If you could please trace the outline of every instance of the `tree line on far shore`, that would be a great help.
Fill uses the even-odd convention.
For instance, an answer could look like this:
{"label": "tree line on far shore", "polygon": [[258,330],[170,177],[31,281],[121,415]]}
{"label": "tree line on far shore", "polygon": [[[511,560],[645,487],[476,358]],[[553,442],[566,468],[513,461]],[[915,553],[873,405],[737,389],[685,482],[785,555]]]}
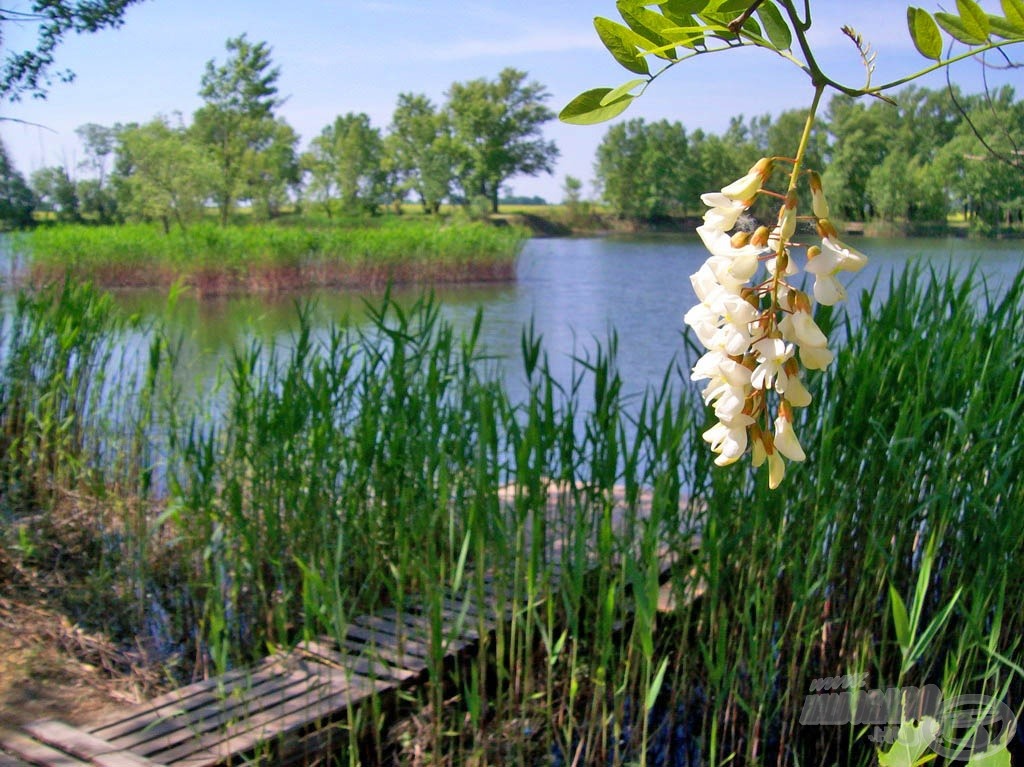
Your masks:
{"label": "tree line on far shore", "polygon": [[436,212],[444,201],[458,202],[485,212],[496,211],[502,185],[513,175],[552,172],[559,149],[543,137],[541,125],[553,118],[545,88],[514,68],[503,69],[494,80],[480,79],[452,84],[441,106],[421,94],[401,93],[387,132],[373,126],[365,113],[341,114],[300,152],[298,133],[277,113],[279,69],[273,65],[270,46],[241,37],[228,40],[226,62],[208,61],[199,92],[204,102],[188,122],[181,116],[157,116],[145,124],[83,125],[77,130],[86,158],[79,168],[45,167],[33,172],[27,184],[0,146],[0,219],[14,225],[29,223],[34,208],[52,213],[58,221],[114,223],[126,220],[149,220],[183,228],[214,206],[223,225],[242,204],[259,220],[273,219],[297,202],[319,209],[328,217],[366,213],[416,197],[427,212]]}
{"label": "tree line on far shore", "polygon": [[[209,61],[199,84],[203,104],[187,122],[183,116],[157,116],[145,124],[83,125],[77,130],[86,158],[77,168],[54,166],[37,169],[26,182],[0,143],[0,228],[30,225],[37,210],[61,222],[155,221],[183,229],[215,208],[222,225],[243,205],[254,220],[269,220],[297,207],[332,218],[371,214],[413,199],[430,215],[447,203],[461,204],[478,216],[497,211],[504,184],[513,176],[552,173],[559,148],[543,137],[542,126],[554,117],[545,87],[510,67],[496,77],[451,84],[442,105],[412,91],[400,94],[387,130],[374,126],[366,113],[341,114],[299,151],[299,135],[277,112],[281,104],[269,45],[242,36],[228,40],[226,62]],[[1021,224],[1024,217],[1024,104],[1009,87],[978,95],[910,87],[896,95],[896,104],[834,96],[813,129],[806,163],[821,171],[834,216],[846,222],[876,221],[918,223],[944,222],[957,213],[980,231]],[[700,195],[744,174],[759,157],[782,155],[797,142],[807,113],[792,109],[777,116],[734,117],[722,135],[688,129],[679,121],[633,119],[611,125],[597,149],[594,167],[597,198],[613,215],[642,222],[702,214]],[[583,181],[568,175],[563,187],[570,215],[583,210]]]}
{"label": "tree line on far shore", "polygon": [[[832,98],[822,118],[815,123],[807,156],[807,167],[820,170],[834,216],[845,221],[941,222],[958,213],[978,229],[1020,224],[1024,215],[1024,105],[1008,86],[991,93],[964,96],[956,89],[932,90],[911,86],[896,94],[896,105],[878,101],[867,103],[839,95]],[[687,129],[679,122],[634,119],[611,126],[598,148],[595,170],[601,198],[619,215],[645,220],[703,213],[700,195],[744,174],[759,157],[783,155],[796,144],[805,123],[806,110],[790,110],[778,116],[734,117],[722,136]]]}

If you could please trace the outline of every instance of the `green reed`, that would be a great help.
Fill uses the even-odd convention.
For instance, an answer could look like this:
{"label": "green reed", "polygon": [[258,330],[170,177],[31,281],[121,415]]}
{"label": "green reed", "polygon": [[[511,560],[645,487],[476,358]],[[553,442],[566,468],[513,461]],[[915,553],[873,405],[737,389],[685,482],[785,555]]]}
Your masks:
{"label": "green reed", "polygon": [[301,274],[290,274],[285,287],[301,286],[332,278],[332,269],[360,270],[373,270],[388,267],[448,269],[453,280],[462,266],[512,262],[528,234],[524,229],[469,222],[452,223],[412,221],[399,225],[346,227],[336,226],[254,225],[220,227],[208,222],[165,234],[158,226],[145,224],[107,226],[65,225],[40,228],[17,237],[16,248],[28,257],[32,274],[41,279],[67,273],[108,285],[168,285],[177,279],[192,281],[217,275],[239,279],[251,270],[301,270]]}
{"label": "green reed", "polygon": [[[893,281],[883,302],[865,294],[856,326],[829,314],[819,321],[846,338],[834,368],[808,381],[816,400],[797,429],[810,457],[775,492],[744,467],[715,468],[700,438],[707,417],[683,371],[674,367],[642,396],[626,396],[614,338],[576,362],[568,380],[556,380],[534,329],[524,328],[521,346],[527,395],[513,402],[479,339],[481,318],[458,334],[430,298],[405,307],[389,297],[368,306],[365,325],[315,327],[310,308],[299,309],[294,335],[274,343],[253,340],[235,350],[210,391],[193,392],[176,373],[175,344],[154,328],[138,342],[141,375],[122,385],[99,377],[127,332],[107,297],[85,289],[20,300],[5,331],[5,364],[0,385],[5,453],[4,498],[27,476],[46,492],[25,496],[17,514],[51,506],[55,489],[91,497],[110,516],[96,583],[125,595],[139,624],[163,614],[159,636],[178,655],[179,678],[249,663],[274,649],[325,634],[341,637],[353,616],[416,608],[431,627],[428,686],[408,694],[417,749],[451,764],[652,763],[684,748],[703,763],[872,763],[871,728],[798,724],[813,679],[865,672],[871,688],[937,683],[948,693],[994,694],[1019,709],[1024,682],[1019,665],[1022,544],[1021,436],[1024,281],[986,292],[978,279],[909,268]],[[481,635],[477,655],[458,664],[446,659],[445,597],[450,593],[481,603],[495,599],[500,620],[492,635],[478,615],[465,611],[459,621]],[[384,732],[385,708],[350,713],[350,760],[400,761],[404,735]],[[908,640],[894,625],[892,591],[921,611],[917,634]],[[670,557],[675,608],[666,610],[659,575]],[[4,551],[24,562],[30,542],[7,534]],[[56,401],[54,415],[28,416]]]}

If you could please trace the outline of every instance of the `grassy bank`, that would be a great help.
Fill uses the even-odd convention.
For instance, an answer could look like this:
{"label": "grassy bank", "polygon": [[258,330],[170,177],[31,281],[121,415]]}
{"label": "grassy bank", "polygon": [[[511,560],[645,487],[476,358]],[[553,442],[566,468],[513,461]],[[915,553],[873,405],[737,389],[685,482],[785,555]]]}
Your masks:
{"label": "grassy bank", "polygon": [[466,222],[455,223],[392,220],[387,226],[340,227],[316,222],[283,226],[250,224],[223,228],[207,223],[165,234],[157,225],[129,224],[107,227],[72,225],[42,227],[18,237],[15,248],[27,257],[31,281],[39,285],[70,275],[106,287],[166,287],[179,280],[205,294],[241,291],[275,291],[321,286],[360,287],[419,282],[474,282],[512,279],[515,257],[528,234],[523,228]]}
{"label": "grassy bank", "polygon": [[[555,381],[546,368],[542,342],[525,331],[522,346],[530,395],[512,402],[471,332],[457,336],[429,300],[405,311],[385,299],[366,326],[313,334],[304,314],[287,344],[242,348],[225,366],[216,391],[194,391],[175,377],[175,340],[120,318],[108,300],[87,287],[22,299],[4,329],[5,362],[0,379],[0,473],[3,521],[0,571],[6,593],[50,600],[74,620],[149,652],[148,661],[178,681],[244,663],[305,637],[342,633],[350,617],[419,599],[440,616],[440,582],[481,598],[485,569],[509,589],[512,613],[504,632],[469,668],[441,669],[441,644],[430,650],[434,678],[450,682],[426,687],[403,730],[374,734],[379,761],[399,763],[416,753],[454,764],[662,764],[669,754],[695,763],[872,764],[869,727],[798,724],[810,683],[817,678],[864,672],[870,689],[936,683],[947,693],[993,694],[1019,711],[1024,698],[1021,652],[1024,554],[1024,439],[1019,428],[1024,409],[1024,285],[1020,279],[988,298],[974,281],[908,270],[881,307],[865,302],[834,369],[809,381],[816,401],[798,430],[810,456],[775,493],[744,469],[714,467],[700,437],[708,419],[689,386],[676,382],[626,402],[612,344],[579,365],[570,383]],[[657,551],[664,546],[680,555],[674,589],[703,595],[665,614],[657,611]],[[572,489],[554,524],[566,531],[567,545],[551,557],[538,544],[553,523],[546,511],[550,480]],[[612,488],[622,487],[630,510],[621,533],[610,524]],[[894,592],[920,617],[905,629],[893,619]],[[650,518],[635,516],[643,490],[650,491]],[[701,548],[691,555],[686,529],[701,530]],[[139,374],[104,380],[103,371],[120,368]]]}

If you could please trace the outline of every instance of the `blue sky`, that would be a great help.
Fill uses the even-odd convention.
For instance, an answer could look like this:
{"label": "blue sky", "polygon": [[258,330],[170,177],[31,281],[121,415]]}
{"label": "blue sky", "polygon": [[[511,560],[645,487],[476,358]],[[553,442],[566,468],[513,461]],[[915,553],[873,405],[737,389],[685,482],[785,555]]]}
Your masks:
{"label": "blue sky", "polygon": [[[279,91],[287,100],[278,112],[300,133],[303,147],[339,114],[364,111],[381,130],[387,126],[399,92],[425,93],[439,104],[452,82],[495,76],[506,65],[526,71],[550,91],[549,107],[557,111],[576,94],[591,87],[615,86],[631,78],[602,47],[591,24],[595,15],[617,18],[613,0],[313,0],[207,0],[148,0],[128,10],[123,28],[69,39],[57,52],[58,68],[69,67],[78,74],[74,84],[54,84],[47,99],[3,106],[3,115],[47,127],[0,122],[0,135],[23,174],[48,165],[75,166],[82,158],[73,130],[88,121],[108,125],[182,112],[186,120],[201,103],[196,91],[207,60],[225,58],[224,41],[245,32],[252,41],[267,41],[281,72]],[[622,116],[679,120],[688,128],[720,132],[734,114],[750,116],[807,106],[811,95],[807,80],[792,64],[762,51],[744,51],[701,57],[683,64],[662,78]],[[920,69],[924,62],[914,51],[906,31],[904,3],[891,0],[814,0],[813,38],[823,67],[836,79],[859,86],[864,76],[856,51],[839,30],[844,23],[855,27],[878,53],[875,83],[891,80]],[[560,201],[566,174],[583,179],[589,195],[595,149],[608,126],[565,126],[552,121],[544,131],[562,150],[554,175],[514,178],[509,185],[517,193]],[[954,68],[953,79],[969,91],[980,90],[979,66],[967,61]],[[33,29],[4,28],[6,46],[32,39]],[[944,87],[944,77],[937,73],[920,82],[929,87]],[[931,0],[916,0],[923,8],[938,10]],[[1024,81],[1018,72],[997,82]],[[998,11],[998,2],[985,0],[987,10]]]}

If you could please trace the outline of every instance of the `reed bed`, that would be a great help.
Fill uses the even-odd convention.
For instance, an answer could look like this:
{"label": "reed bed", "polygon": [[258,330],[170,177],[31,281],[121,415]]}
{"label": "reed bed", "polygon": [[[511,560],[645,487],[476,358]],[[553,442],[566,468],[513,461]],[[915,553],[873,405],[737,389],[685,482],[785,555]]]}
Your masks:
{"label": "reed bed", "polygon": [[[1024,695],[1021,652],[1024,555],[1021,412],[1024,407],[1024,278],[989,290],[975,277],[909,268],[889,285],[885,302],[864,295],[855,328],[840,315],[819,318],[846,339],[834,369],[809,381],[816,402],[797,429],[810,455],[775,493],[744,468],[714,468],[699,436],[709,417],[676,369],[642,397],[626,398],[612,338],[559,382],[548,369],[542,339],[523,329],[522,358],[529,394],[512,402],[472,328],[458,335],[428,298],[406,309],[387,298],[370,306],[366,325],[315,329],[302,309],[292,339],[271,347],[254,340],[233,355],[212,391],[193,393],[175,375],[174,341],[148,328],[136,378],[65,397],[66,381],[92,381],[125,330],[108,299],[87,286],[20,301],[5,329],[6,359],[38,359],[42,369],[70,372],[27,377],[25,365],[4,366],[0,423],[4,437],[4,556],[17,572],[41,566],[63,530],[25,521],[60,517],[68,498],[112,517],[80,549],[80,561],[125,608],[113,618],[84,612],[84,597],[66,607],[127,641],[144,635],[155,659],[179,680],[244,664],[303,638],[342,633],[352,617],[418,601],[440,626],[442,585],[482,600],[488,572],[509,590],[507,620],[471,663],[447,666],[440,632],[431,650],[432,683],[411,696],[412,715],[388,732],[373,709],[351,723],[352,741],[340,762],[463,764],[873,764],[872,726],[799,724],[814,679],[862,673],[870,689],[936,683],[947,696],[963,693],[994,695],[1019,713]],[[56,421],[89,436],[69,441],[28,438],[53,401],[63,402]],[[659,609],[658,567],[667,553],[675,557],[673,609]],[[34,351],[52,335],[70,350],[52,365]],[[893,603],[905,603],[918,618],[903,627]]]}
{"label": "reed bed", "polygon": [[443,223],[412,221],[400,225],[350,227],[253,225],[222,227],[207,223],[164,234],[157,225],[129,224],[107,227],[72,225],[39,228],[17,237],[15,248],[29,260],[29,279],[38,284],[49,283],[68,275],[106,287],[167,287],[179,281],[206,294],[243,291],[279,291],[321,286],[383,286],[389,283],[429,282],[465,282],[507,280],[514,276],[514,260],[529,233],[519,227],[498,227],[476,222]]}

